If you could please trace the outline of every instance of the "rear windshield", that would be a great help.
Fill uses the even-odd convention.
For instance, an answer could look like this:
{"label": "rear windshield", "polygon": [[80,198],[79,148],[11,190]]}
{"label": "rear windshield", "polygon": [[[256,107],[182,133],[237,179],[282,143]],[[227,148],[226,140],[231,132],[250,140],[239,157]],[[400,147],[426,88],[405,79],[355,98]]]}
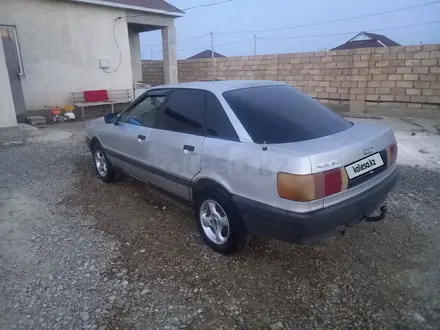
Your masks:
{"label": "rear windshield", "polygon": [[255,143],[282,143],[302,141],[326,136],[340,132],[349,128],[352,124],[343,119],[327,108],[301,92],[287,85],[277,85],[248,88],[229,91],[222,94]]}

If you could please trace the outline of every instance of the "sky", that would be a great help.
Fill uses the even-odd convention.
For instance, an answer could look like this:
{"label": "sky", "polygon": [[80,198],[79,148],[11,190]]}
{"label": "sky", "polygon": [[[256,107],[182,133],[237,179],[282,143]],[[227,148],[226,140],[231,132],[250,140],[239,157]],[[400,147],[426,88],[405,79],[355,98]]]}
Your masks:
{"label": "sky", "polygon": [[[210,31],[214,33],[214,50],[226,56],[245,56],[254,54],[254,44],[252,31],[281,28],[328,21],[392,10],[399,8],[435,2],[431,5],[380,15],[315,26],[264,32],[255,32],[257,39],[256,55],[316,51],[330,49],[344,43],[361,31],[383,34],[402,45],[411,45],[440,43],[440,1],[434,0],[278,0],[233,0],[228,2],[209,7],[188,10],[184,16],[175,20],[177,35],[177,59],[187,58],[205,49],[211,49]],[[141,33],[142,59],[162,60],[161,35],[160,31]],[[181,9],[221,1],[219,0],[169,0],[168,2]],[[407,27],[402,26],[429,22],[438,21],[432,24]],[[189,40],[181,40],[204,35],[206,36]],[[227,33],[227,32],[249,31],[244,33]],[[263,38],[285,38],[283,39],[265,39]],[[327,34],[343,34],[329,36]]]}

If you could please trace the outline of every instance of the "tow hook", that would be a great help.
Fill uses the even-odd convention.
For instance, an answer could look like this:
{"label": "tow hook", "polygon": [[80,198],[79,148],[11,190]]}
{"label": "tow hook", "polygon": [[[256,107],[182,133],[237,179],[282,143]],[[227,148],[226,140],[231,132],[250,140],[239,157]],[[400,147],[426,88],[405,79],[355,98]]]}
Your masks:
{"label": "tow hook", "polygon": [[377,222],[382,221],[385,217],[387,213],[387,207],[386,205],[382,205],[380,208],[380,215],[376,216],[369,217],[365,217],[365,221],[368,222]]}

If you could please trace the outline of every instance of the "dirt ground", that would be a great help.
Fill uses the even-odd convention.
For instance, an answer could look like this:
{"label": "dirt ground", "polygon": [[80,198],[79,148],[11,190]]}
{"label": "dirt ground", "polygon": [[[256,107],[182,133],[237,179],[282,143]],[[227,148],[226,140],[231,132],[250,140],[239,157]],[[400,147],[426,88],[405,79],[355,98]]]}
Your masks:
{"label": "dirt ground", "polygon": [[[409,168],[401,168],[402,180],[389,201],[391,213],[386,222],[377,224],[366,224],[348,231],[346,236],[322,245],[313,247],[296,246],[258,237],[253,239],[250,246],[241,254],[230,257],[218,256],[204,246],[198,234],[191,207],[171,198],[144,184],[129,180],[107,186],[89,178],[93,172],[88,159],[77,164],[76,172],[79,178],[75,191],[67,200],[95,218],[97,227],[122,243],[120,256],[115,261],[119,268],[127,270],[126,277],[129,283],[152,283],[157,291],[173,296],[184,304],[195,305],[203,310],[204,318],[195,318],[189,328],[205,328],[232,327],[256,329],[279,322],[288,328],[316,328],[329,326],[333,328],[396,328],[417,327],[418,314],[424,315],[425,325],[437,328],[440,324],[439,284],[438,243],[429,233],[433,228],[438,235],[436,224],[438,217],[440,179],[438,174]],[[134,320],[130,310],[134,309],[136,314],[143,310],[135,299],[124,306],[125,314],[118,311],[106,322],[113,327],[128,328],[142,325],[142,319]],[[426,177],[421,181],[413,176]],[[419,192],[410,188],[423,188]],[[145,318],[154,318],[154,313]],[[424,217],[423,225],[418,223]]]}
{"label": "dirt ground", "polygon": [[[12,170],[1,172],[0,177],[5,183],[0,189],[0,237],[1,257],[0,329],[15,328],[190,329],[440,329],[440,233],[439,224],[440,198],[440,172],[436,167],[399,165],[400,182],[388,198],[389,215],[384,222],[358,225],[344,236],[314,247],[293,245],[256,236],[242,253],[227,257],[217,255],[204,245],[198,233],[191,206],[144,184],[128,178],[112,184],[101,183],[94,173],[90,156],[85,147],[79,126],[68,127],[72,135],[69,139],[40,145],[20,146],[0,150],[0,163]],[[61,164],[65,169],[63,177],[56,177],[47,169]],[[48,283],[38,279],[44,268],[44,278],[52,278]],[[50,309],[52,298],[59,299],[58,305]],[[30,244],[33,248],[26,251],[23,245]],[[20,203],[26,197],[27,209]],[[17,251],[28,258],[17,258]],[[63,286],[60,294],[56,295],[59,285]],[[52,286],[55,295],[47,295]],[[400,131],[406,138],[409,132]],[[57,315],[62,307],[63,316]]]}

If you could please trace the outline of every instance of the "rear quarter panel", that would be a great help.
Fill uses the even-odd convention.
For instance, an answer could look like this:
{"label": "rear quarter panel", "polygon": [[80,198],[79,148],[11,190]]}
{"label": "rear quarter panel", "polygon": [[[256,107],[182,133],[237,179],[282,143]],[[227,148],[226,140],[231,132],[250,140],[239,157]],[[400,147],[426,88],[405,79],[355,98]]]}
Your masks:
{"label": "rear quarter panel", "polygon": [[291,143],[268,145],[265,152],[260,144],[228,141],[219,139],[207,138],[202,151],[201,171],[193,180],[204,178],[210,179],[219,183],[232,194],[285,210],[301,213],[309,212],[329,206],[350,198],[369,189],[395,170],[395,164],[373,179],[345,191],[325,198],[310,202],[296,202],[280,198],[277,191],[277,174],[281,172],[297,174],[306,174],[322,172],[331,169],[320,167],[324,163],[334,160],[338,161],[337,167],[343,167],[365,157],[364,150],[372,148],[372,153],[378,152],[397,142],[391,129],[385,126],[364,124],[355,124],[352,128],[334,135],[313,140]]}
{"label": "rear quarter panel", "polygon": [[297,152],[281,150],[278,148],[269,146],[265,152],[260,144],[237,142],[211,138],[206,138],[202,151],[201,170],[194,179],[194,181],[206,178],[217,182],[232,194],[275,207],[296,212],[308,212],[314,209],[322,208],[323,204],[322,200],[309,203],[299,203],[279,198],[277,191],[277,173],[282,172],[305,174],[310,173],[310,160],[308,156]]}
{"label": "rear quarter panel", "polygon": [[[352,127],[339,133],[316,139],[293,143],[279,144],[278,147],[287,150],[293,150],[309,154],[310,158],[312,173],[318,173],[327,171],[336,168],[343,168],[359,160],[380,152],[396,142],[395,136],[391,128],[383,125],[360,123],[355,123]],[[388,176],[396,169],[396,165],[392,164],[388,169],[360,184],[339,193],[323,198],[324,207],[331,206],[360,194],[373,187]]]}

